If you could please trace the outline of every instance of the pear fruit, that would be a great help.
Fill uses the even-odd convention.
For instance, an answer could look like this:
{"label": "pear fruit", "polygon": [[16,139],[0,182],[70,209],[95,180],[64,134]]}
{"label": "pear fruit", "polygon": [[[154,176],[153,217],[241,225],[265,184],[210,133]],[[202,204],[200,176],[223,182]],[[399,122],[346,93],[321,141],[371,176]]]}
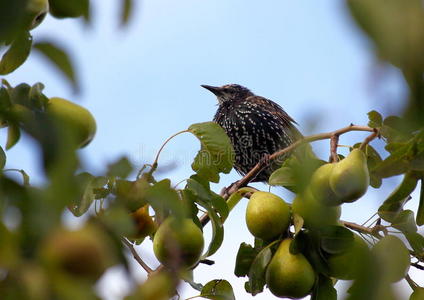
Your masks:
{"label": "pear fruit", "polygon": [[359,149],[353,149],[346,158],[335,164],[330,176],[330,185],[335,194],[343,200],[343,202],[353,202],[358,199],[366,193],[370,180],[366,157],[363,151]]}
{"label": "pear fruit", "polygon": [[62,228],[56,230],[50,235],[46,239],[39,250],[39,256],[44,263],[49,269],[60,270],[77,278],[86,279],[92,281],[97,281],[106,270],[108,268],[117,263],[118,259],[116,254],[113,250],[113,243],[112,239],[97,227],[88,224],[78,230],[72,231]]}
{"label": "pear fruit", "polygon": [[364,263],[365,259],[368,249],[366,242],[358,235],[354,233],[354,238],[353,243],[351,248],[347,249],[344,253],[328,255],[327,259],[327,263],[329,270],[328,276],[343,280],[352,280],[357,278],[360,266]]}
{"label": "pear fruit", "polygon": [[390,282],[396,282],[404,278],[407,274],[409,270],[410,264],[410,255],[408,250],[405,245],[398,237],[392,235],[388,235],[383,238],[373,247],[372,252],[375,256],[375,258],[381,270],[381,274]]}
{"label": "pear fruit", "polygon": [[304,226],[310,228],[317,227],[327,225],[337,225],[341,214],[341,206],[330,206],[324,205],[315,198],[309,188],[301,194],[298,194],[293,201],[292,206],[292,212],[297,214],[301,216],[304,220]]}
{"label": "pear fruit", "polygon": [[92,114],[85,108],[79,105],[65,99],[57,97],[49,98],[49,101],[46,107],[46,112],[60,122],[67,126],[67,129],[71,130],[75,138],[77,144],[80,149],[90,143],[94,136],[96,132],[96,122]]}
{"label": "pear fruit", "polygon": [[287,239],[282,241],[273,257],[272,258],[266,270],[266,282],[268,287],[273,294],[278,297],[298,298],[302,298],[306,296],[310,293],[315,281],[316,274],[315,274],[314,270],[306,258],[301,253],[295,254],[291,254],[289,250],[292,239]]}
{"label": "pear fruit", "polygon": [[155,232],[156,228],[156,225],[149,213],[148,205],[145,205],[130,214],[132,220],[133,220],[135,227],[135,233],[131,236],[128,237],[131,239],[138,240],[142,240],[146,237],[151,235]]}
{"label": "pear fruit", "polygon": [[313,195],[318,201],[325,205],[332,206],[336,206],[342,204],[342,199],[334,192],[330,186],[330,177],[334,168],[337,165],[334,163],[328,163],[321,166],[316,170],[312,176],[310,184],[310,188]]}
{"label": "pear fruit", "polygon": [[410,300],[423,300],[424,298],[424,288],[422,287],[419,287],[415,288],[413,293],[411,295],[409,299]]}
{"label": "pear fruit", "polygon": [[199,227],[190,219],[186,219],[178,220],[172,217],[168,217],[160,226],[156,232],[153,241],[153,247],[154,253],[158,260],[164,265],[171,268],[179,268],[177,267],[189,268],[195,265],[200,259],[204,246],[204,241],[203,234]]}
{"label": "pear fruit", "polygon": [[256,237],[265,240],[269,240],[276,237],[288,229],[290,222],[290,210],[288,204],[281,198],[271,193],[259,191],[252,194],[248,203],[246,211],[246,224],[251,234]]}

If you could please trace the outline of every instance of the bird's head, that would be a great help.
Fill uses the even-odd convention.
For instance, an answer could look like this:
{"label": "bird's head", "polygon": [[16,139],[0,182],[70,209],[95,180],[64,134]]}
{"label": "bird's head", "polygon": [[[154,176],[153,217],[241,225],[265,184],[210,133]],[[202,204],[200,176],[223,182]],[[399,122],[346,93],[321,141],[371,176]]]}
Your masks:
{"label": "bird's head", "polygon": [[237,84],[228,84],[220,87],[216,87],[207,85],[200,85],[204,88],[208,90],[217,96],[218,101],[220,105],[227,102],[227,103],[230,102],[243,100],[250,96],[251,96],[255,95],[248,89],[247,88]]}

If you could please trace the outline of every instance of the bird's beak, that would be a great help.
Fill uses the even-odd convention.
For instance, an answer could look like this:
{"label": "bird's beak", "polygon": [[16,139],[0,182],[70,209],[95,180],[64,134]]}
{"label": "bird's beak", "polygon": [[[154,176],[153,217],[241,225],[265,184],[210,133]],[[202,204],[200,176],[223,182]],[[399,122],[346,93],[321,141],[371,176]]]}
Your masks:
{"label": "bird's beak", "polygon": [[207,85],[202,85],[200,86],[208,90],[217,96],[221,94],[221,89],[220,87],[216,87]]}

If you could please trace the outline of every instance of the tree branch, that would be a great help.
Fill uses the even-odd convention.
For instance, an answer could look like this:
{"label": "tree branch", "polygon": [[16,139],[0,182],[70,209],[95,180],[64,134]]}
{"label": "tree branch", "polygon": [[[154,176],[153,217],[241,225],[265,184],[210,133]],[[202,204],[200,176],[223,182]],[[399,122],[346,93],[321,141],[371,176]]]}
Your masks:
{"label": "tree branch", "polygon": [[155,271],[149,267],[141,258],[135,249],[132,243],[129,242],[126,238],[122,238],[122,242],[125,244],[132,254],[134,258],[142,267],[149,275]]}

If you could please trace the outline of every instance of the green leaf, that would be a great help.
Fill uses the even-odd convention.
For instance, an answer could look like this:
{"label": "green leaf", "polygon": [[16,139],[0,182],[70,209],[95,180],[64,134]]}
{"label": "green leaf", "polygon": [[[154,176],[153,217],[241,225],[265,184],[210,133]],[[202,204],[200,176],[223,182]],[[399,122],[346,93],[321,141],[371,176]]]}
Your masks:
{"label": "green leaf", "polygon": [[156,183],[147,190],[145,196],[146,200],[152,207],[155,210],[156,214],[160,214],[164,212],[168,212],[174,217],[178,219],[183,219],[186,215],[182,202],[176,190],[171,187],[171,183],[169,179],[165,179]]}
{"label": "green leaf", "polygon": [[378,213],[381,218],[389,222],[391,222],[396,218],[403,208],[403,207],[408,200],[409,195],[414,191],[418,182],[418,176],[413,172],[407,172],[404,176],[403,180],[378,209]]}
{"label": "green leaf", "polygon": [[219,173],[229,173],[232,168],[234,160],[234,152],[229,138],[221,126],[214,122],[207,122],[203,123],[192,124],[188,129],[188,131],[195,135],[201,142],[201,148],[194,160],[192,164],[192,169],[200,176],[211,182],[219,182]]}
{"label": "green leaf", "polygon": [[35,83],[31,88],[29,92],[30,103],[32,107],[36,108],[38,110],[43,111],[45,107],[49,101],[49,98],[42,93],[44,86],[42,83]]}
{"label": "green leaf", "polygon": [[0,75],[5,75],[10,73],[17,69],[17,68],[23,64],[30,54],[32,42],[32,36],[27,32],[23,32],[17,36],[13,41],[10,47],[7,51],[3,56],[0,62]]}
{"label": "green leaf", "polygon": [[416,232],[406,232],[404,234],[412,248],[419,256],[424,257],[424,237],[420,234]]}
{"label": "green leaf", "polygon": [[349,0],[348,2],[352,15],[360,26],[374,42],[379,58],[386,60],[398,67],[408,70],[413,69],[422,71],[424,66],[424,60],[422,54],[424,51],[424,13],[421,0],[405,0],[401,1],[395,0],[376,0],[372,1],[364,0]]}
{"label": "green leaf", "polygon": [[270,248],[271,246],[280,241],[276,241],[269,245],[260,251],[253,261],[249,271],[249,292],[254,296],[257,294],[262,292],[265,284],[265,275],[266,269],[272,257],[272,252]]}
{"label": "green leaf", "polygon": [[281,186],[285,187],[287,186],[292,187],[296,186],[296,183],[294,178],[292,172],[291,168],[287,167],[281,167],[273,172],[270,176],[269,179],[269,184],[273,186]]}
{"label": "green leaf", "polygon": [[234,273],[237,277],[242,277],[248,275],[251,266],[255,258],[258,253],[259,252],[250,245],[245,243],[241,243],[236,257],[236,261]]}
{"label": "green leaf", "polygon": [[203,288],[200,296],[204,298],[215,300],[235,300],[235,298],[231,284],[228,281],[224,280],[213,280],[209,282],[203,287]]}
{"label": "green leaf", "polygon": [[337,300],[337,292],[333,285],[333,281],[328,277],[322,274],[320,274],[311,294],[311,300]]}
{"label": "green leaf", "polygon": [[0,169],[1,171],[4,167],[6,162],[6,155],[2,147],[0,145]]}
{"label": "green leaf", "polygon": [[383,119],[381,114],[374,110],[369,112],[368,113],[368,117],[369,119],[368,126],[373,128],[377,128],[381,127],[383,123]]}
{"label": "green leaf", "polygon": [[[117,202],[123,203],[125,207],[129,210],[133,212],[143,206],[147,203],[146,195],[147,191],[150,187],[149,183],[143,177],[135,181],[120,180],[116,180],[115,190],[116,198]],[[96,189],[95,193],[98,191]]]}
{"label": "green leaf", "polygon": [[187,180],[187,188],[198,198],[209,205],[220,215],[221,220],[222,224],[228,216],[229,212],[228,206],[224,199],[219,195],[211,191],[209,185],[200,178],[196,176],[191,176],[191,178]]}
{"label": "green leaf", "polygon": [[[381,186],[382,182],[382,178],[376,174],[372,172],[373,168],[374,168],[380,163],[381,163],[382,159],[378,152],[371,146],[367,145],[365,149],[365,152],[367,160],[367,165],[369,170],[370,176],[370,185],[375,188],[379,188]],[[359,148],[361,145],[361,143],[358,143],[353,146],[355,148]]]}
{"label": "green leaf", "polygon": [[80,192],[73,202],[68,206],[69,210],[77,217],[79,217],[86,213],[95,199],[95,189],[101,188],[107,184],[107,177],[96,177],[86,172],[84,172],[77,175],[76,178],[77,185],[79,186]]}
{"label": "green leaf", "polygon": [[414,212],[410,210],[405,210],[401,212],[400,212],[396,218],[392,222],[391,226],[405,233],[415,232],[417,231],[417,227],[415,223],[415,221]]}
{"label": "green leaf", "polygon": [[424,180],[422,177],[421,179],[420,196],[419,201],[419,205],[416,218],[416,222],[418,226],[420,226],[424,225]]}
{"label": "green leaf", "polygon": [[220,247],[222,245],[224,233],[223,220],[228,214],[228,206],[227,209],[221,207],[223,211],[220,216],[218,216],[216,207],[214,205],[212,198],[214,197],[211,193],[206,190],[204,186],[197,181],[192,178],[196,177],[192,177],[187,180],[187,184],[186,189],[190,191],[196,198],[195,202],[207,210],[210,219],[212,224],[212,238],[209,246],[207,252],[202,256],[205,258],[215,253]]}
{"label": "green leaf", "polygon": [[8,150],[12,148],[19,140],[20,138],[20,131],[19,127],[13,124],[10,124],[8,127],[7,140],[5,149]]}
{"label": "green leaf", "polygon": [[7,88],[2,85],[1,87],[0,85],[0,111],[1,113],[5,111],[10,108],[12,103],[11,102],[10,96]]}
{"label": "green leaf", "polygon": [[354,237],[352,232],[348,229],[342,226],[325,226],[320,229],[321,247],[325,252],[332,254],[339,254],[343,253],[347,250],[352,247],[354,241]]}
{"label": "green leaf", "polygon": [[179,276],[181,276],[181,280],[182,279],[189,284],[192,288],[201,292],[204,286],[202,284],[194,282],[193,275],[193,270],[189,270],[184,272]]}
{"label": "green leaf", "polygon": [[385,178],[397,175],[402,174],[408,171],[410,166],[409,161],[408,154],[412,147],[412,143],[406,143],[401,145],[397,146],[395,151],[391,152],[387,147],[390,147],[391,143],[387,145],[386,148],[391,154],[391,155],[371,169],[371,172],[382,178]]}
{"label": "green leaf", "polygon": [[295,230],[295,235],[297,235],[303,227],[304,223],[304,219],[299,215],[295,213],[293,215],[293,223]]}
{"label": "green leaf", "polygon": [[107,176],[125,178],[129,176],[133,169],[132,165],[128,159],[127,157],[122,157],[113,163],[108,165],[108,167]]}
{"label": "green leaf", "polygon": [[[34,49],[38,50],[42,54],[68,79],[72,86],[75,92],[79,92],[79,84],[77,80],[74,68],[73,63],[66,51],[54,43],[52,42],[39,42],[34,45]],[[71,0],[67,2],[72,2]]]}
{"label": "green leaf", "polygon": [[90,4],[89,0],[75,0],[71,1],[67,0],[49,0],[50,8],[50,14],[57,18],[76,18],[82,16],[87,20],[89,20],[90,11],[89,10],[89,4]]}
{"label": "green leaf", "polygon": [[131,0],[122,0],[121,10],[121,14],[120,19],[121,26],[125,26],[128,25],[129,22],[133,12],[133,1]]}

